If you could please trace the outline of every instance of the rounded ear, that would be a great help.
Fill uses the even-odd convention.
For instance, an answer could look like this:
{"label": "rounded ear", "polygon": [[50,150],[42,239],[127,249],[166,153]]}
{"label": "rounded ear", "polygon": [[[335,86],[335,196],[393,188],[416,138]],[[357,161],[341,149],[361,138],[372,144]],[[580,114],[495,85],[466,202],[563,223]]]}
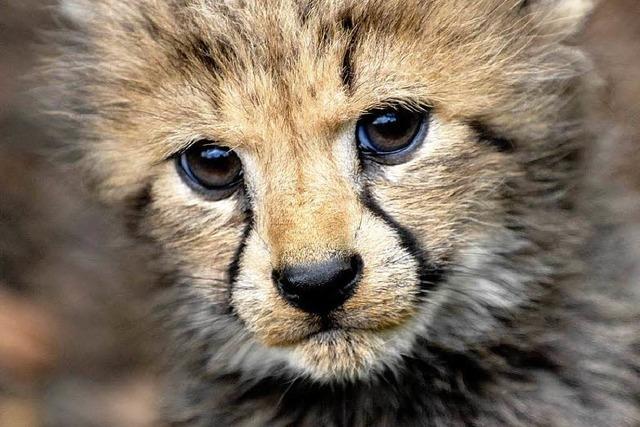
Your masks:
{"label": "rounded ear", "polygon": [[535,20],[545,33],[566,37],[574,34],[580,31],[597,2],[597,0],[522,0],[522,8]]}
{"label": "rounded ear", "polygon": [[70,22],[77,25],[81,25],[91,21],[95,13],[95,9],[91,7],[91,2],[84,0],[59,0],[58,5],[59,13]]}

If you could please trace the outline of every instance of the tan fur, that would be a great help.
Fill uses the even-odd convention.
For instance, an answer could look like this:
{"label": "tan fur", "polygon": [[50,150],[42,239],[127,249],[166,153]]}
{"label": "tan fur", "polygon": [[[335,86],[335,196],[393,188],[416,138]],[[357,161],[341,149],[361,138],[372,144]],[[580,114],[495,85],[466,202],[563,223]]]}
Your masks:
{"label": "tan fur", "polygon": [[[557,288],[545,286],[579,270],[574,254],[581,240],[580,219],[565,207],[573,202],[569,191],[579,180],[572,158],[586,137],[580,125],[581,74],[589,67],[580,52],[567,44],[589,9],[589,1],[569,0],[523,2],[514,0],[444,1],[388,0],[304,2],[291,0],[219,2],[193,0],[180,7],[175,2],[104,0],[90,3],[79,0],[69,3],[87,40],[77,40],[86,53],[64,51],[51,72],[83,79],[83,97],[91,112],[78,118],[84,131],[83,165],[90,169],[100,194],[114,205],[122,204],[146,187],[152,201],[142,219],[142,230],[157,242],[191,296],[214,307],[228,302],[241,322],[242,349],[234,358],[250,360],[253,351],[291,366],[294,371],[322,382],[361,380],[398,363],[421,337],[446,348],[474,348],[500,335],[502,318],[515,319],[531,302],[553,297]],[[365,272],[354,296],[330,316],[341,328],[321,333],[321,319],[290,306],[277,292],[271,272],[286,265],[328,259],[332,254],[361,254]],[[368,110],[395,103],[414,108],[432,108],[430,131],[421,147],[406,164],[379,167],[371,174],[359,163],[354,138],[355,121]],[[209,202],[187,188],[176,173],[171,156],[203,137],[234,149],[244,164],[245,190],[224,201]],[[389,216],[411,232],[432,262],[448,268],[446,283],[423,300],[420,294],[417,258],[392,225],[365,205],[360,197],[365,188]],[[511,153],[500,152],[473,127],[479,121],[513,145]],[[250,227],[239,258],[236,282],[228,284],[228,268],[240,247],[245,226]],[[341,79],[346,54],[352,66],[352,85]],[[75,81],[62,79],[74,90]]]}
{"label": "tan fur", "polygon": [[[569,63],[580,59],[564,47],[546,48],[564,33],[547,33],[548,14],[574,15],[582,10],[575,4],[530,14],[518,14],[516,1],[443,2],[340,2],[309,10],[309,22],[299,25],[299,7],[286,1],[235,6],[236,18],[225,18],[224,7],[195,1],[188,12],[173,13],[171,3],[151,2],[130,6],[126,1],[98,1],[81,24],[86,26],[101,64],[77,72],[98,73],[88,95],[101,114],[87,117],[89,137],[99,135],[99,143],[87,150],[88,164],[100,176],[99,188],[107,199],[122,199],[145,183],[151,183],[155,214],[145,220],[151,233],[168,247],[190,274],[223,280],[221,267],[228,264],[239,235],[232,225],[239,221],[231,211],[221,212],[218,206],[234,202],[207,203],[186,190],[164,158],[203,136],[234,148],[245,162],[248,188],[256,220],[255,235],[248,241],[232,302],[247,326],[265,345],[293,345],[317,329],[317,321],[283,302],[272,283],[270,270],[289,263],[321,260],[333,253],[360,252],[365,260],[365,276],[356,295],[338,315],[345,327],[357,330],[381,330],[403,324],[416,310],[415,266],[391,229],[361,207],[357,194],[361,187],[351,134],[356,118],[366,110],[392,100],[434,107],[431,135],[414,161],[391,169],[373,183],[377,200],[398,221],[414,230],[428,252],[441,259],[456,257],[470,240],[491,232],[486,226],[505,214],[496,189],[506,180],[523,173],[511,159],[478,144],[465,123],[480,117],[526,143],[528,134],[545,133],[540,124],[556,121],[559,85],[573,74]],[[222,37],[233,57],[227,60],[225,51],[209,53],[221,58],[217,75],[194,58],[176,56],[174,41],[158,42],[164,38],[188,37],[193,32],[215,49],[217,37]],[[352,59],[356,76],[352,93],[347,93],[338,75],[352,31],[361,33]],[[554,91],[540,92],[540,86],[530,86],[527,80],[547,78],[554,82]],[[346,16],[357,25],[354,30],[341,29],[338,22]],[[322,377],[327,372],[311,361],[310,369]],[[239,32],[233,19],[239,19],[249,32]],[[539,148],[522,146],[520,156]],[[323,32],[331,38],[322,45]],[[544,14],[544,26],[535,20]],[[144,25],[157,27],[146,32]],[[312,354],[312,345],[303,354]]]}

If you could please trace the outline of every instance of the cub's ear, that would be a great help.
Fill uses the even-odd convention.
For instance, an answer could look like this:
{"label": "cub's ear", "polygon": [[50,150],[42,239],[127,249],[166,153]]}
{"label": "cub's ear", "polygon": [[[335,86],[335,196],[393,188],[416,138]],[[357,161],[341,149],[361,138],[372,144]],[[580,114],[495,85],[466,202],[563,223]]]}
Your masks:
{"label": "cub's ear", "polygon": [[525,13],[529,15],[537,23],[544,33],[567,37],[580,31],[598,0],[521,0],[521,7]]}
{"label": "cub's ear", "polygon": [[58,11],[60,15],[71,23],[80,26],[92,21],[96,13],[96,8],[100,2],[95,2],[84,0],[58,0]]}

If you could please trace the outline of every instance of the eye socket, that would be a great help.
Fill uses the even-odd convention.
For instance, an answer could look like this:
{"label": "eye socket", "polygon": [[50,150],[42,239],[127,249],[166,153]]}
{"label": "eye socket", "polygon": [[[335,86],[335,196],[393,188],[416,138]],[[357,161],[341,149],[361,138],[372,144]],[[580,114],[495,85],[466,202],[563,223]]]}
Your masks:
{"label": "eye socket", "polygon": [[200,141],[189,148],[178,156],[176,160],[178,170],[183,179],[190,187],[214,200],[220,200],[231,196],[242,182],[243,169],[241,161],[235,152],[227,147],[219,146],[210,141]]}
{"label": "eye socket", "polygon": [[424,139],[428,130],[428,113],[424,111],[415,111],[399,107],[391,107],[383,109],[373,110],[362,116],[357,123],[356,134],[358,144],[363,153],[369,156],[379,163],[390,164],[398,164],[407,160],[407,155],[419,146]]}

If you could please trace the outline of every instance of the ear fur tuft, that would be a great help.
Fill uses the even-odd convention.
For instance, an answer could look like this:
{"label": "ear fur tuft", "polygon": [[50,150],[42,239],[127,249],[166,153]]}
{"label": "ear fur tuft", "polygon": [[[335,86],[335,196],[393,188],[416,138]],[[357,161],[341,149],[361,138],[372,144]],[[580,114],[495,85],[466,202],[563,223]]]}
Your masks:
{"label": "ear fur tuft", "polygon": [[91,7],[89,2],[82,0],[60,0],[58,6],[58,10],[63,17],[75,24],[80,25],[89,21],[93,18],[94,12]]}
{"label": "ear fur tuft", "polygon": [[532,16],[547,33],[568,36],[572,35],[580,31],[596,4],[598,0],[523,0],[522,4],[523,8]]}

